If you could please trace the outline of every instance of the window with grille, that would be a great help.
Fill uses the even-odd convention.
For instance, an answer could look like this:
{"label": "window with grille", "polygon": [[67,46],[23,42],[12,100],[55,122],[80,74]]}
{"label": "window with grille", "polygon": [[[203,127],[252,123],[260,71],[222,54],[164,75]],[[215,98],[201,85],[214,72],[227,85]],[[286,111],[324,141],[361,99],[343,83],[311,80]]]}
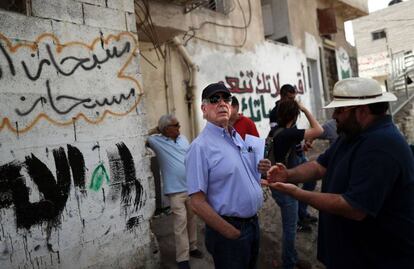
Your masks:
{"label": "window with grille", "polygon": [[28,3],[31,0],[0,0],[0,9],[19,13],[23,14],[28,15],[28,11],[27,7],[29,6]]}
{"label": "window with grille", "polygon": [[202,6],[213,11],[223,13],[228,13],[228,7],[226,7],[225,0],[204,0],[202,4]]}
{"label": "window with grille", "polygon": [[184,2],[185,4],[185,13],[191,12],[191,11],[201,7],[217,12],[225,14],[228,14],[233,8],[234,3],[229,1],[230,0],[189,0],[185,1],[183,0],[179,0]]}
{"label": "window with grille", "polygon": [[386,38],[386,34],[385,30],[379,30],[381,31],[376,31],[371,33],[372,37],[372,40],[376,40]]}

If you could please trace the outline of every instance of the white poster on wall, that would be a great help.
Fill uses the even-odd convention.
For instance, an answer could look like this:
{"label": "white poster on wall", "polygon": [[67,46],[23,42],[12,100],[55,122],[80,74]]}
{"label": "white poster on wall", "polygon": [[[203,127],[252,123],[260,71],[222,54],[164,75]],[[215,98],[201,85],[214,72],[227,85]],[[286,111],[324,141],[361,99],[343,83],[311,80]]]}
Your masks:
{"label": "white poster on wall", "polygon": [[338,75],[338,79],[340,80],[352,77],[352,71],[350,63],[350,59],[348,54],[346,50],[342,47],[339,47],[336,51],[336,58]]}

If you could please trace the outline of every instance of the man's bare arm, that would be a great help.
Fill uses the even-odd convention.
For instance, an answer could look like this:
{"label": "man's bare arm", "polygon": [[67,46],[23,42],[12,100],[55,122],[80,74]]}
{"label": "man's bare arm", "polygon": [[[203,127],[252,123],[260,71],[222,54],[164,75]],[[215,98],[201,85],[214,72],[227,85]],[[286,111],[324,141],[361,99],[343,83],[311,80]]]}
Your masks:
{"label": "man's bare arm", "polygon": [[279,163],[271,167],[272,168],[268,171],[267,178],[269,183],[274,182],[300,183],[317,180],[322,178],[326,172],[326,168],[325,168],[315,161],[310,161],[295,167],[291,169],[287,169],[283,164]]}
{"label": "man's bare arm", "polygon": [[273,183],[269,185],[275,189],[279,191],[290,195],[296,199],[303,202],[308,204],[317,209],[331,214],[339,215],[346,218],[359,221],[366,217],[366,213],[359,209],[353,207],[345,200],[341,194],[325,193],[314,192],[308,191],[303,190],[295,185],[291,184],[281,183]]}
{"label": "man's bare arm", "polygon": [[326,168],[319,164],[318,162],[314,161],[309,161],[311,162],[307,162],[288,170],[288,181],[294,183],[304,182],[318,180],[322,178],[325,174],[326,172]]}
{"label": "man's bare arm", "polygon": [[191,199],[190,203],[193,210],[206,224],[221,234],[225,237],[229,239],[237,239],[240,235],[240,231],[233,226],[216,213],[211,206],[207,203],[205,195],[203,192],[198,192],[191,195]]}

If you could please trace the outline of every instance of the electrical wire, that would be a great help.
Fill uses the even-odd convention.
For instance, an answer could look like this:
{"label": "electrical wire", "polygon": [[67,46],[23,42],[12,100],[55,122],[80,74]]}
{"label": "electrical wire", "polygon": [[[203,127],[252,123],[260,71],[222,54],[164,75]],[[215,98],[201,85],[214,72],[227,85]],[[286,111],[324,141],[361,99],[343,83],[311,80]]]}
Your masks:
{"label": "electrical wire", "polygon": [[[184,34],[184,39],[186,36],[190,36],[186,41],[185,39],[184,45],[186,46],[190,40],[194,38],[205,42],[221,46],[232,47],[234,47],[239,48],[244,46],[247,40],[247,28],[251,25],[252,15],[251,0],[248,0],[249,8],[249,18],[246,22],[246,15],[241,5],[240,0],[237,0],[240,10],[241,10],[244,24],[243,26],[231,25],[222,24],[214,22],[208,21],[204,22],[199,25],[199,27],[192,27],[185,33]],[[196,35],[196,31],[201,30],[201,28],[208,24],[224,28],[228,28],[244,30],[244,34],[243,41],[239,44],[229,44],[215,41],[201,37]],[[194,33],[190,35],[189,34],[190,32]]]}

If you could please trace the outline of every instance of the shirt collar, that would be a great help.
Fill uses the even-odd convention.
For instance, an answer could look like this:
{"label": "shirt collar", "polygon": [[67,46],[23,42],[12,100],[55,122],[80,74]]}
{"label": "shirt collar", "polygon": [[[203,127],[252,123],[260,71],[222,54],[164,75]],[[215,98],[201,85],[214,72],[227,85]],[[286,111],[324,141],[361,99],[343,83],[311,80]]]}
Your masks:
{"label": "shirt collar", "polygon": [[[173,141],[174,143],[174,140],[173,139],[166,136],[162,134],[159,134],[164,140],[169,141]],[[178,141],[180,139],[181,135],[182,134],[180,134],[175,141]]]}
{"label": "shirt collar", "polygon": [[[210,122],[207,122],[206,127],[207,130],[211,130],[210,131],[219,135],[225,136],[226,134],[226,129],[218,126]],[[236,135],[236,131],[233,127],[229,126],[230,133],[232,137],[235,137]]]}

